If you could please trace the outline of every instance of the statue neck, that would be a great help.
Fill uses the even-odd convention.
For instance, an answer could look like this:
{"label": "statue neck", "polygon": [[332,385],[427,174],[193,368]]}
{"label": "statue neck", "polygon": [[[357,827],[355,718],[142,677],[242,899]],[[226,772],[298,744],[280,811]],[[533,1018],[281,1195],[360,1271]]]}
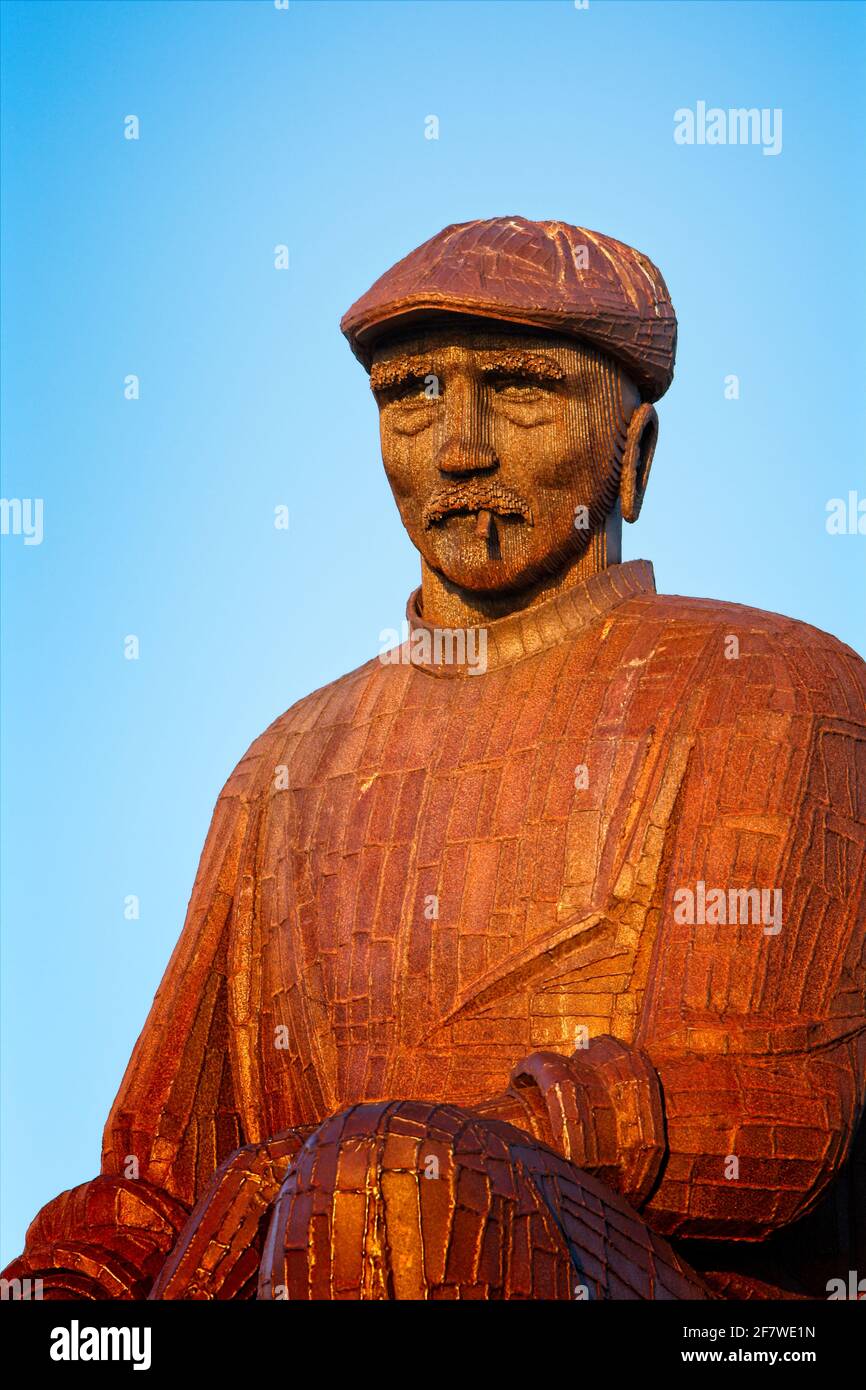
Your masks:
{"label": "statue neck", "polygon": [[470,628],[530,608],[571,588],[612,565],[621,563],[621,516],[618,503],[607,519],[604,527],[592,535],[584,549],[559,570],[525,589],[504,594],[481,594],[458,588],[422,560],[421,608],[425,622],[444,628]]}

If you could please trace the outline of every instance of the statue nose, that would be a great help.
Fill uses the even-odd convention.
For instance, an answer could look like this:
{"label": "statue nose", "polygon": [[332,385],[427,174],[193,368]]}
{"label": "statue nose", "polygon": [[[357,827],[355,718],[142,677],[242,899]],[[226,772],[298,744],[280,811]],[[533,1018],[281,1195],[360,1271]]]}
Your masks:
{"label": "statue nose", "polygon": [[446,391],[443,423],[444,428],[436,458],[437,467],[445,474],[469,474],[489,471],[497,467],[499,462],[490,439],[490,416],[482,393],[472,383],[459,381],[450,383],[450,391]]}
{"label": "statue nose", "polygon": [[471,437],[450,437],[444,441],[436,456],[436,465],[444,474],[470,474],[490,471],[498,467],[499,461],[493,448],[489,444]]}

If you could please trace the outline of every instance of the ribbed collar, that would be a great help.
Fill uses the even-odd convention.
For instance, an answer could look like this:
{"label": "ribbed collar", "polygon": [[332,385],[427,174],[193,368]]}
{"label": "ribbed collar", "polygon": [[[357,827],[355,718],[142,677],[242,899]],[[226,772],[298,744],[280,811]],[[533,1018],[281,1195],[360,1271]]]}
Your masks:
{"label": "ribbed collar", "polygon": [[411,664],[439,677],[468,677],[518,662],[555,645],[594,623],[615,607],[640,594],[655,593],[653,569],[649,561],[636,560],[610,567],[531,607],[489,622],[482,627],[463,629],[437,629],[426,623],[418,610],[422,589],[415,590],[409,598],[406,611],[409,629],[408,659]]}

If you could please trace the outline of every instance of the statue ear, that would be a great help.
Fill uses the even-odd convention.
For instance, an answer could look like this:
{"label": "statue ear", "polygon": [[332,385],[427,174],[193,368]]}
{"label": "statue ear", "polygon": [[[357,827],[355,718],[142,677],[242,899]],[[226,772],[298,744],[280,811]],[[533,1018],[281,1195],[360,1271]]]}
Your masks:
{"label": "statue ear", "polygon": [[622,517],[629,522],[635,522],[638,518],[646,488],[658,435],[658,418],[654,406],[649,403],[643,403],[634,411],[628,426],[620,478],[620,494]]}

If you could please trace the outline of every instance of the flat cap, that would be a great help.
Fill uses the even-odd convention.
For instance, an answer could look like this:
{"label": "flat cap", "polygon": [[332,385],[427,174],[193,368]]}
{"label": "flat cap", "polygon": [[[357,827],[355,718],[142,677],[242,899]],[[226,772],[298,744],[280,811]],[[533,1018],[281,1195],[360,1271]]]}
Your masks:
{"label": "flat cap", "polygon": [[450,225],[387,270],[344,315],[340,326],[356,355],[369,371],[377,340],[427,317],[455,313],[555,331],[588,343],[623,364],[646,400],[655,401],[669,388],[673,375],[677,328],[676,317],[663,277],[655,265],[639,251],[605,235],[557,221],[534,222],[516,215]]}

